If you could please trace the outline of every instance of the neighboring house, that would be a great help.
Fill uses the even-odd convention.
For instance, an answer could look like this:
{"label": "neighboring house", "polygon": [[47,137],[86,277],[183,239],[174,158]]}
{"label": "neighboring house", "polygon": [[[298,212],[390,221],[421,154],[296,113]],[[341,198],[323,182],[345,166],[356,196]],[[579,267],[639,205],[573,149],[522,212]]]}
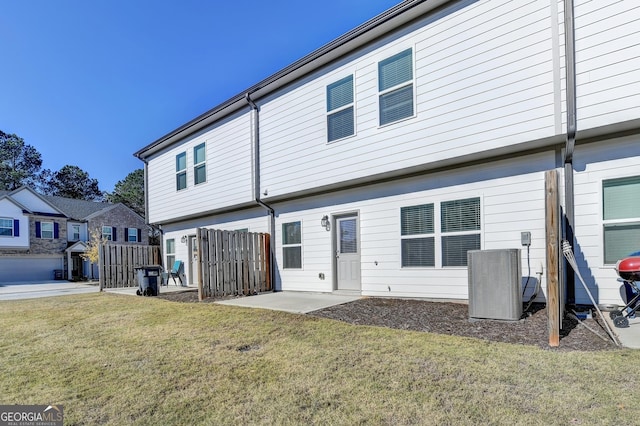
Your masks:
{"label": "neighboring house", "polygon": [[[533,278],[542,271],[542,288],[546,288],[545,171],[555,170],[560,174],[561,203],[567,219],[562,233],[571,240],[583,276],[600,303],[620,303],[620,287],[614,267],[616,260],[640,248],[640,49],[640,8],[633,2],[470,0],[465,1],[407,0],[353,30],[157,140],[135,153],[145,163],[148,222],[162,227],[167,260],[184,260],[189,281],[196,280],[196,227],[271,233],[276,289],[321,292],[352,290],[364,295],[458,299],[468,298],[467,250],[521,248],[521,233],[530,231],[531,247],[522,250],[522,273]],[[569,287],[568,302],[590,303],[580,284]]]}
{"label": "neighboring house", "polygon": [[[122,244],[148,244],[148,233],[144,218],[122,204],[103,203],[41,195],[26,186],[13,191],[0,191],[0,282],[60,279],[79,280],[99,277],[97,267],[82,259],[81,254],[87,250],[87,243],[95,232],[104,239]],[[57,277],[54,271],[60,271]]]}

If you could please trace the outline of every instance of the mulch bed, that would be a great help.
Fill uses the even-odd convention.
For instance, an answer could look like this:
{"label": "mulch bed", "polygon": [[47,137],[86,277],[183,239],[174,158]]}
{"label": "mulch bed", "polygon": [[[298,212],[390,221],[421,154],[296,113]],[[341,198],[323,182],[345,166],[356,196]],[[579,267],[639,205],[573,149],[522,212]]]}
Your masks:
{"label": "mulch bed", "polygon": [[[533,304],[520,321],[468,320],[468,305],[460,303],[434,302],[419,300],[365,297],[356,301],[312,312],[307,315],[333,319],[357,325],[368,325],[476,338],[491,341],[536,346],[546,349],[565,351],[590,351],[613,350],[618,348],[608,337],[600,320],[590,319],[582,320],[583,324],[569,317],[564,319],[559,348],[553,348],[548,345],[547,312],[544,304]],[[207,299],[203,302],[198,302],[197,292],[187,291],[176,293],[164,293],[157,297],[173,301],[193,303],[210,303],[216,299]],[[597,331],[601,338],[585,326]]]}

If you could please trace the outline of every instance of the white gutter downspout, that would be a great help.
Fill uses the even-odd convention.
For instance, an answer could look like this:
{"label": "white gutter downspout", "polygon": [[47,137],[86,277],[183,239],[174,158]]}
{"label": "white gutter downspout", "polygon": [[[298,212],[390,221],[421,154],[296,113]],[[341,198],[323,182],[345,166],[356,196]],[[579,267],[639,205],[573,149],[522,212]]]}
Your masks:
{"label": "white gutter downspout", "polygon": [[[566,110],[567,132],[564,160],[565,210],[565,238],[571,245],[575,246],[574,235],[575,216],[574,211],[574,192],[573,157],[577,128],[576,72],[575,57],[575,21],[573,0],[564,0],[565,51],[566,79]],[[566,281],[567,303],[571,304],[575,303],[575,276],[571,268],[567,268]]]}
{"label": "white gutter downspout", "polygon": [[273,208],[261,200],[260,195],[260,157],[259,124],[259,108],[251,98],[250,93],[246,93],[245,98],[251,109],[252,113],[251,121],[252,123],[252,133],[254,157],[252,174],[253,178],[254,199],[257,204],[268,211],[270,218],[269,223],[270,245],[269,249],[271,262],[270,268],[271,274],[271,280],[273,291],[276,291],[275,274],[275,257],[274,259],[275,249],[275,212]]}

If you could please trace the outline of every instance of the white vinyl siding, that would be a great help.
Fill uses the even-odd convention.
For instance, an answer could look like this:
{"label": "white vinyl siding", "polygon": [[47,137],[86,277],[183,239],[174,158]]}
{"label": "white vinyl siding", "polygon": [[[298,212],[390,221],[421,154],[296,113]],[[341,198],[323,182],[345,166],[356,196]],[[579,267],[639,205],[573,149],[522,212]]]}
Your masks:
{"label": "white vinyl siding", "polygon": [[[254,203],[254,194],[252,190],[252,175],[253,143],[251,130],[252,122],[250,113],[246,111],[240,114],[230,117],[180,142],[176,146],[150,158],[147,168],[148,174],[148,214],[150,223],[161,223],[220,209],[233,205]],[[176,174],[168,172],[175,169],[175,156],[183,151],[187,153],[186,165],[190,175],[193,165],[193,148],[204,142],[206,146],[206,182],[189,186],[187,190],[176,191]],[[189,175],[188,181],[194,182]]]}
{"label": "white vinyl siding", "polygon": [[640,251],[640,176],[635,176],[603,181],[603,232],[604,264],[612,264],[634,252]]}
{"label": "white vinyl siding", "polygon": [[378,65],[379,114],[379,122],[381,126],[401,120],[405,118],[412,117],[414,113],[413,54],[412,49],[408,49],[382,61]]}
{"label": "white vinyl siding", "polygon": [[206,182],[206,146],[204,142],[194,148],[194,185],[197,185]]}
{"label": "white vinyl siding", "polygon": [[353,80],[353,74],[327,86],[327,126],[328,142],[330,142],[354,135],[355,133],[355,118]]}
{"label": "white vinyl siding", "polygon": [[[442,166],[442,162],[482,155],[492,150],[506,150],[513,146],[537,145],[542,140],[561,134],[561,85],[554,84],[553,76],[561,74],[552,53],[558,42],[550,28],[552,21],[550,2],[538,0],[525,3],[502,0],[476,2],[463,7],[449,6],[434,16],[416,21],[399,33],[387,36],[366,49],[350,53],[333,67],[319,70],[300,82],[275,93],[261,104],[260,129],[261,193],[268,189],[268,197],[276,197],[324,186],[389,174],[416,167],[426,170]],[[414,119],[403,119],[401,124],[380,126],[379,107],[378,64],[404,51],[411,51],[413,64]],[[354,75],[355,122],[356,134],[337,143],[327,143],[325,88],[349,73]]]}
{"label": "white vinyl siding", "polygon": [[283,263],[283,269],[302,269],[302,256],[301,221],[286,223],[282,224]]}
{"label": "white vinyl siding", "polygon": [[575,0],[576,77],[578,129],[582,130],[640,118],[640,43],[640,8],[636,2],[622,1],[595,2],[588,0]]}

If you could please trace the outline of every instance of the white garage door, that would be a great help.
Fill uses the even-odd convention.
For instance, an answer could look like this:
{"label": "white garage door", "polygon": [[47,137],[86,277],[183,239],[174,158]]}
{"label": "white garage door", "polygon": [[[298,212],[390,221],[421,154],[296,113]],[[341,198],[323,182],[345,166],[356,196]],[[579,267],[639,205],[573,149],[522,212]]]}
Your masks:
{"label": "white garage door", "polygon": [[63,257],[55,258],[47,257],[43,258],[31,257],[27,258],[13,257],[0,257],[0,282],[14,282],[37,281],[45,281],[54,279],[54,270],[63,270]]}

